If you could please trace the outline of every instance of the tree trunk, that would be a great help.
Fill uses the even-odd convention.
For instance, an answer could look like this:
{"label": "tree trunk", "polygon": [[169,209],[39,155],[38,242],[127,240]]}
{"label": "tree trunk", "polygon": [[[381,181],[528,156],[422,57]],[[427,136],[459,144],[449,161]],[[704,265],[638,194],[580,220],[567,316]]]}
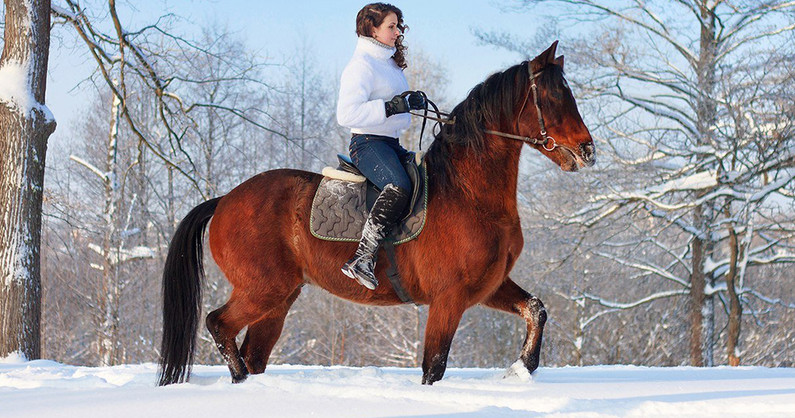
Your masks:
{"label": "tree trunk", "polygon": [[727,290],[729,295],[730,309],[728,321],[727,350],[727,355],[729,366],[739,366],[740,362],[738,346],[740,333],[742,309],[740,300],[736,288],[736,283],[738,275],[738,269],[740,257],[740,248],[737,237],[736,231],[733,227],[729,227],[730,263],[730,270],[726,278],[727,286]]}
{"label": "tree trunk", "polygon": [[98,348],[100,366],[109,366],[119,364],[119,313],[121,290],[118,274],[119,262],[119,232],[117,227],[118,221],[117,211],[119,202],[117,158],[120,100],[114,93],[111,114],[111,122],[105,166],[104,190],[105,204],[103,216],[105,224],[102,247],[103,261],[103,285],[98,296],[101,309],[101,321],[99,325]]}
{"label": "tree trunk", "polygon": [[[4,47],[0,61],[0,79],[14,91],[0,89],[0,358],[17,351],[29,359],[41,358],[40,331],[41,301],[40,252],[42,198],[47,141],[55,127],[55,122],[44,105],[49,44],[50,12],[50,0],[5,0],[5,15]],[[12,77],[17,77],[18,83],[12,82]]]}
{"label": "tree trunk", "polygon": [[[706,287],[712,289],[715,283],[711,272],[704,272],[705,261],[712,256],[714,245],[712,231],[714,220],[717,213],[713,207],[714,201],[706,201],[699,205],[694,211],[694,224],[701,235],[694,238],[692,246],[692,265],[690,299],[690,323],[691,329],[690,354],[691,366],[713,366],[714,330],[714,297],[712,292],[706,293]],[[717,106],[714,96],[716,85],[716,24],[715,5],[709,6],[707,1],[703,1],[699,4],[701,17],[699,58],[695,69],[697,74],[698,92],[696,107],[696,125],[699,136],[696,140],[696,146],[711,146],[714,142],[714,130],[716,122]],[[707,195],[710,191],[702,191],[701,196]],[[702,164],[705,168],[709,168],[707,164]]]}
{"label": "tree trunk", "polygon": [[695,238],[692,244],[692,271],[690,279],[690,366],[700,367],[704,365],[702,355],[702,326],[704,299],[705,282],[703,268],[703,243],[701,239]]}
{"label": "tree trunk", "polygon": [[587,320],[585,317],[585,297],[580,298],[575,300],[575,313],[576,327],[574,333],[574,345],[575,349],[574,354],[574,364],[581,367],[584,365],[583,360],[582,351],[584,339],[584,331],[587,324]]}

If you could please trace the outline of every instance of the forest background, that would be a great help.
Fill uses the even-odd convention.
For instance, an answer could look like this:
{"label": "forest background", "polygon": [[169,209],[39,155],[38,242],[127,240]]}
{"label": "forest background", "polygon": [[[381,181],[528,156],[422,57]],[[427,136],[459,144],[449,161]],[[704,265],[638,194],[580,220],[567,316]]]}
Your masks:
{"label": "forest background", "polygon": [[[449,109],[486,75],[536,55],[557,38],[566,57],[567,78],[597,143],[597,166],[576,174],[563,173],[530,149],[522,155],[518,196],[526,245],[511,277],[546,303],[549,312],[541,365],[637,364],[658,366],[736,364],[792,367],[795,360],[795,295],[792,270],[795,221],[795,3],[783,1],[592,2],[584,1],[503,1],[456,13],[479,17],[470,26],[434,24],[435,20],[456,21],[452,1],[425,10],[420,2],[397,4],[406,13],[410,87],[423,90],[444,109]],[[153,2],[141,5],[64,0],[53,2],[51,56],[63,55],[50,66],[50,86],[67,113],[52,136],[46,162],[41,245],[41,356],[68,364],[107,365],[156,361],[160,335],[160,276],[168,243],[178,221],[198,202],[223,194],[257,172],[283,167],[319,171],[347,149],[349,134],[335,123],[337,78],[354,45],[353,17],[362,4],[346,2],[334,12],[323,2],[301,4],[301,13],[327,16],[333,27],[315,32],[318,19],[283,22],[269,33],[246,29],[240,11],[268,16],[269,8],[224,2],[222,9],[234,10],[230,23],[196,16],[202,2]],[[426,307],[371,308],[348,303],[307,285],[291,312],[270,361],[295,364],[419,366]],[[524,333],[524,324],[514,317],[477,307],[465,314],[451,349],[451,366],[503,366],[515,361]],[[204,306],[208,311],[222,304],[231,290],[208,254]],[[214,364],[224,362],[205,332],[195,361]],[[408,149],[418,150],[419,120],[401,139]]]}

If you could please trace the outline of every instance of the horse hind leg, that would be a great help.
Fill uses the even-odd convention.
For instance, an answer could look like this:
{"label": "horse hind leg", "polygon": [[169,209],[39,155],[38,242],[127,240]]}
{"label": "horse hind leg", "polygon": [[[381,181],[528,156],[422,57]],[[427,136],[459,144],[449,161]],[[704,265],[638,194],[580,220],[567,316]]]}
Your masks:
{"label": "horse hind leg", "polygon": [[243,382],[247,377],[249,372],[239,352],[235,339],[240,330],[250,323],[254,322],[262,315],[262,311],[244,297],[233,291],[232,295],[227,303],[220,308],[207,315],[206,322],[207,328],[214,340],[222,356],[227,363],[231,374],[233,383]]}
{"label": "horse hind leg", "polygon": [[509,278],[508,278],[489,299],[483,303],[491,308],[515,314],[523,318],[527,325],[527,332],[521,352],[520,359],[530,373],[534,372],[539,366],[541,346],[544,326],[547,319],[547,313],[542,302],[536,297],[525,291]]}
{"label": "horse hind leg", "polygon": [[285,319],[290,308],[301,292],[301,287],[298,287],[280,306],[276,306],[255,323],[250,324],[240,350],[246,366],[252,374],[259,374],[264,372],[269,358],[273,348],[281,335]]}

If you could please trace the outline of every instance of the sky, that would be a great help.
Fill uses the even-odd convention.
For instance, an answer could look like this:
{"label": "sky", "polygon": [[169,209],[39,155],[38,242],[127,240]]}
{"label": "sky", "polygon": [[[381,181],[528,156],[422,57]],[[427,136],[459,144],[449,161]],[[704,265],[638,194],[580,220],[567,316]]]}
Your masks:
{"label": "sky", "polygon": [[[316,53],[321,67],[336,79],[350,58],[356,43],[355,15],[366,2],[346,0],[325,1],[315,0],[287,1],[201,0],[143,0],[135,2],[119,2],[120,17],[129,30],[135,30],[167,13],[173,13],[185,18],[184,32],[197,30],[204,25],[225,25],[246,42],[248,46],[270,62],[279,64],[295,51],[302,42],[307,42]],[[508,0],[457,1],[449,0],[406,0],[391,2],[403,10],[405,22],[410,28],[405,35],[405,44],[412,50],[421,50],[445,67],[449,81],[448,96],[454,103],[464,99],[470,89],[490,75],[517,63],[522,59],[518,54],[479,44],[472,30],[505,30],[531,38],[535,36],[535,27],[528,14],[503,10]],[[55,116],[59,126],[52,139],[56,141],[67,136],[86,105],[88,85],[76,86],[90,75],[94,66],[84,46],[69,38],[70,31],[66,27],[55,30],[51,50],[46,103]],[[557,49],[565,53],[565,44]],[[53,5],[59,5],[59,0],[53,0]],[[423,86],[410,86],[422,90]],[[540,50],[527,55],[536,55]]]}

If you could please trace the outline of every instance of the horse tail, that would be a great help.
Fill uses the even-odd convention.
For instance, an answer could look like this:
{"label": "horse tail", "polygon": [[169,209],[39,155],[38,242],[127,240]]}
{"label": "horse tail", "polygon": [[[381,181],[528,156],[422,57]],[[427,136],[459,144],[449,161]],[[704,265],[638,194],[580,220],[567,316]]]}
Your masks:
{"label": "horse tail", "polygon": [[163,274],[163,330],[160,355],[159,386],[184,382],[190,374],[194,353],[196,337],[201,310],[202,284],[204,276],[203,257],[203,239],[205,227],[214,213],[221,197],[206,201],[193,208],[179,224],[170,244]]}

